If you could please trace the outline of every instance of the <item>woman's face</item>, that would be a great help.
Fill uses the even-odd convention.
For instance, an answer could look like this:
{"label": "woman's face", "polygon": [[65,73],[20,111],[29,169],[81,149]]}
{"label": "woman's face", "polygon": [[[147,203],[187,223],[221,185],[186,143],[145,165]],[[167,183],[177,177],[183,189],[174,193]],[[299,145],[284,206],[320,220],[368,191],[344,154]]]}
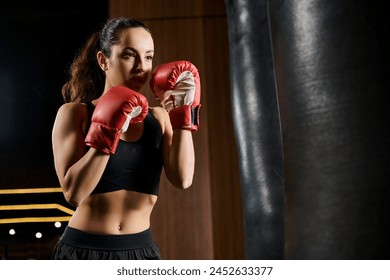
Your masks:
{"label": "woman's face", "polygon": [[150,33],[143,28],[129,28],[122,31],[120,37],[120,43],[112,47],[111,57],[105,59],[107,63],[106,78],[106,86],[110,87],[120,85],[126,86],[136,91],[138,91],[146,84],[152,69],[152,63],[154,52],[154,44]]}

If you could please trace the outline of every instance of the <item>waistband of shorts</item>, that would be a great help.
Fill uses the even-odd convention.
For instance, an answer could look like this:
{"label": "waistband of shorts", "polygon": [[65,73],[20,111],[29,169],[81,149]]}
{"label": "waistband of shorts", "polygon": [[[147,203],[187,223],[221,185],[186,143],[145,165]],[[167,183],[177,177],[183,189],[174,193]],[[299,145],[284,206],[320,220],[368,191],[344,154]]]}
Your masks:
{"label": "waistband of shorts", "polygon": [[110,235],[90,233],[86,232],[67,226],[64,231],[60,239],[60,241],[69,245],[80,248],[95,250],[127,250],[141,248],[149,245],[153,243],[152,233],[150,228],[144,231],[138,233],[132,234]]}

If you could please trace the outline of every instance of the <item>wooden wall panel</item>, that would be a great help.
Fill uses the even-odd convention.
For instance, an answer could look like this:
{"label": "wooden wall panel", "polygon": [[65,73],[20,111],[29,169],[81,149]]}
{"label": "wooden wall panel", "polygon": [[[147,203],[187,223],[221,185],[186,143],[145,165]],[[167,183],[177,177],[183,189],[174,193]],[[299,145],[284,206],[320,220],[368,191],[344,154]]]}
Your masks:
{"label": "wooden wall panel", "polygon": [[[141,19],[151,28],[155,43],[155,56],[154,65],[174,60],[185,59],[191,61],[199,68],[202,90],[200,117],[200,130],[194,134],[196,161],[196,167],[194,181],[190,189],[184,191],[174,189],[162,174],[161,194],[152,216],[152,227],[155,238],[159,245],[164,259],[243,259],[242,215],[236,146],[233,130],[231,108],[229,70],[229,54],[225,5],[224,1],[190,0],[186,1],[174,0],[109,0],[109,17],[123,16]],[[148,87],[142,90],[152,105],[158,105]]]}
{"label": "wooden wall panel", "polygon": [[[162,250],[164,258],[183,259],[212,259],[214,254],[212,243],[212,232],[210,182],[210,172],[208,156],[208,134],[207,105],[204,101],[207,94],[202,86],[202,100],[200,129],[193,134],[195,147],[196,159],[194,182],[190,189],[183,191],[173,189],[163,175],[162,192],[152,222],[156,238]],[[202,49],[194,50],[194,41],[201,45],[203,41],[203,31],[201,18],[179,18],[172,20],[143,20],[152,30],[155,43],[155,65],[165,62],[182,59],[188,60],[194,63],[199,69],[202,85],[204,80],[204,65]]]}
{"label": "wooden wall panel", "polygon": [[208,138],[212,203],[213,235],[214,259],[242,259],[244,254],[243,243],[242,207],[241,204],[240,187],[238,171],[238,162],[236,150],[236,143],[233,130],[230,89],[230,70],[228,40],[226,21],[226,17],[212,17],[204,19],[204,56],[207,72],[207,78],[204,85],[208,92],[207,99],[209,106],[208,113]]}
{"label": "wooden wall panel", "polygon": [[187,0],[183,1],[177,0],[109,0],[109,14],[114,17],[117,16],[127,16],[141,19],[156,20],[164,20],[172,18],[179,18],[181,17],[186,18],[197,17],[202,18],[217,15],[226,14],[224,1],[218,0]]}

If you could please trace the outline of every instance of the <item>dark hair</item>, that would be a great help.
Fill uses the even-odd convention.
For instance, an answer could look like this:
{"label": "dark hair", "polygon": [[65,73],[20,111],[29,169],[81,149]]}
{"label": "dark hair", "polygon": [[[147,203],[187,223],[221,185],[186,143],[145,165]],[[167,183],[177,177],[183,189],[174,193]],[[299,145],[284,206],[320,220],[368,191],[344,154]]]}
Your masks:
{"label": "dark hair", "polygon": [[83,47],[78,53],[71,65],[69,69],[69,78],[62,88],[62,95],[65,102],[81,102],[91,101],[99,97],[103,93],[105,82],[105,76],[98,63],[96,55],[99,50],[103,52],[106,57],[110,57],[112,48],[112,46],[120,43],[120,39],[121,31],[130,28],[141,27],[150,32],[149,28],[139,20],[120,17],[108,20],[103,27],[100,32],[93,33],[88,39]]}

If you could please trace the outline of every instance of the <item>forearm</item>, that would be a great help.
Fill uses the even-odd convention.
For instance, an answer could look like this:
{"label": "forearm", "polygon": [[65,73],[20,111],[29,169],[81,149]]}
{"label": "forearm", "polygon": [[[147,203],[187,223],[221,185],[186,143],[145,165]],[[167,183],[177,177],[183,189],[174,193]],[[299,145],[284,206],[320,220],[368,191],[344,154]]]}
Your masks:
{"label": "forearm", "polygon": [[193,178],[195,166],[195,159],[193,141],[192,134],[189,130],[175,129],[173,134],[171,150],[169,156],[169,167],[168,178],[173,185],[179,188],[185,189],[191,186]]}
{"label": "forearm", "polygon": [[71,205],[77,207],[83,199],[87,197],[93,190],[99,181],[103,173],[109,159],[109,155],[105,154],[104,153],[93,148],[91,148],[83,157],[69,168],[61,181],[61,185],[66,199]]}
{"label": "forearm", "polygon": [[197,68],[190,61],[180,60],[159,65],[153,70],[150,82],[152,92],[157,98],[164,109],[168,112],[169,118],[169,124],[164,126],[168,128],[165,133],[166,137],[165,161],[164,166],[168,178],[173,185],[180,188],[188,188],[192,183],[195,166],[195,159],[192,132],[198,131],[199,125],[199,114],[201,90],[199,73]]}

